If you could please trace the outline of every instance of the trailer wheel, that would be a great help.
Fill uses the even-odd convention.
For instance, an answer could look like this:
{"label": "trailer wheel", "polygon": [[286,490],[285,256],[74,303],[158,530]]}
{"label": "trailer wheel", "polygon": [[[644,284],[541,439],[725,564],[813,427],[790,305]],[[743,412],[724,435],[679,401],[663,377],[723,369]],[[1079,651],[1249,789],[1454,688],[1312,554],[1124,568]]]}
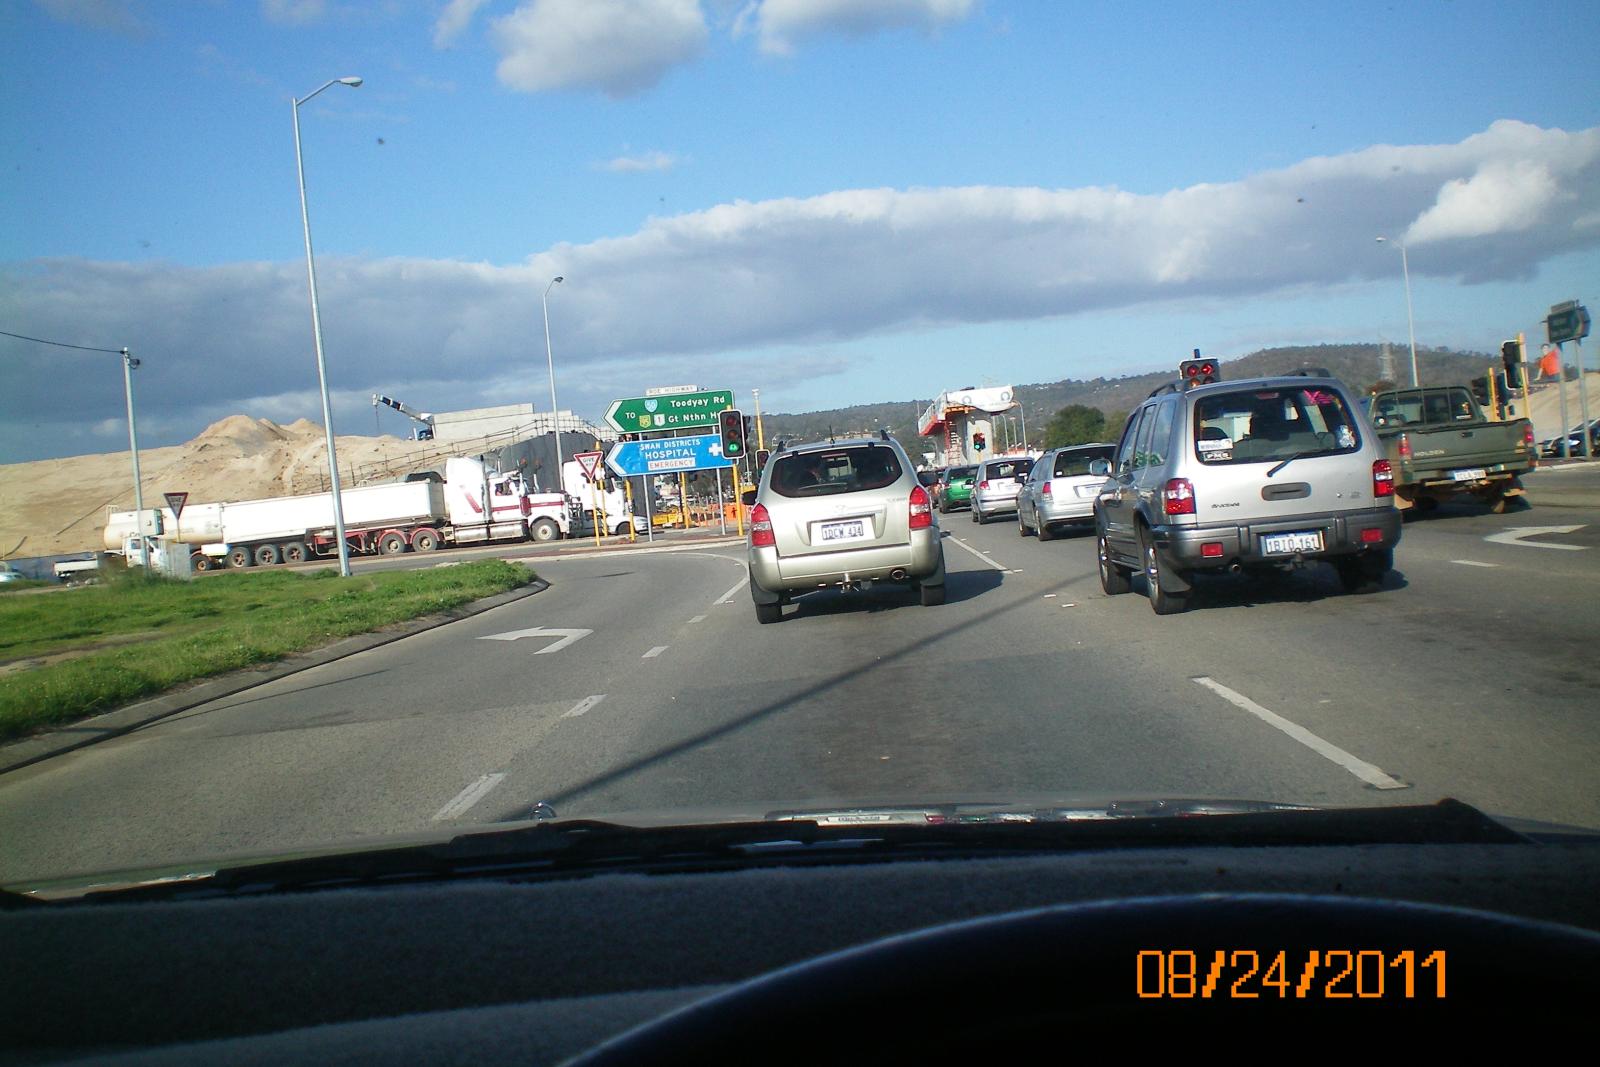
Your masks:
{"label": "trailer wheel", "polygon": [[282,560],[286,563],[301,563],[309,561],[312,557],[309,549],[304,542],[296,541],[284,543],[281,547]]}
{"label": "trailer wheel", "polygon": [[380,538],[378,544],[379,552],[384,555],[397,555],[405,552],[408,546],[404,535],[391,531]]}
{"label": "trailer wheel", "polygon": [[251,551],[248,547],[240,546],[229,549],[227,556],[228,565],[232,568],[248,568],[255,562]]}
{"label": "trailer wheel", "polygon": [[192,569],[197,572],[203,572],[213,570],[215,563],[212,558],[200,552],[196,552],[191,554],[191,561]]}
{"label": "trailer wheel", "polygon": [[439,548],[441,538],[435,530],[425,528],[414,532],[412,540],[412,548],[419,552],[432,552]]}
{"label": "trailer wheel", "polygon": [[277,544],[264,544],[256,547],[254,551],[254,560],[257,565],[264,566],[276,565],[282,561],[282,555]]}
{"label": "trailer wheel", "polygon": [[560,528],[553,520],[546,518],[541,518],[533,524],[530,531],[533,540],[537,542],[548,542],[557,539],[560,535]]}

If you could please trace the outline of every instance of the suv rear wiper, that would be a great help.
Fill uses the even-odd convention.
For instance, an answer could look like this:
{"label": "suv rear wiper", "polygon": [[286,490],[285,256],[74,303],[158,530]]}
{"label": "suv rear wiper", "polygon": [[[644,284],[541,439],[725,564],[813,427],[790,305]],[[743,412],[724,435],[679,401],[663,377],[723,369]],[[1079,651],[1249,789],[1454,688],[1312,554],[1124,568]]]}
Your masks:
{"label": "suv rear wiper", "polygon": [[1298,452],[1284,459],[1266,472],[1266,477],[1271,478],[1285,467],[1296,460],[1316,454],[1324,450],[1320,449],[1316,449]]}

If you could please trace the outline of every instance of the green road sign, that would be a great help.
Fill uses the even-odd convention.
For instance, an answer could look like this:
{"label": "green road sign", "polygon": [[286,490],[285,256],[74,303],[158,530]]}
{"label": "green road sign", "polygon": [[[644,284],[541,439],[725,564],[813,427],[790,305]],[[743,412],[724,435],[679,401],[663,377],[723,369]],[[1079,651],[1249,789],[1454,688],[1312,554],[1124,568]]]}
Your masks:
{"label": "green road sign", "polygon": [[1552,307],[1546,320],[1547,338],[1550,344],[1560,345],[1572,341],[1580,341],[1589,335],[1590,317],[1586,309],[1577,301],[1569,301]]}
{"label": "green road sign", "polygon": [[733,406],[734,399],[732,390],[712,390],[696,392],[615,400],[604,415],[608,425],[622,433],[650,432],[683,428],[714,427],[718,422],[718,413]]}

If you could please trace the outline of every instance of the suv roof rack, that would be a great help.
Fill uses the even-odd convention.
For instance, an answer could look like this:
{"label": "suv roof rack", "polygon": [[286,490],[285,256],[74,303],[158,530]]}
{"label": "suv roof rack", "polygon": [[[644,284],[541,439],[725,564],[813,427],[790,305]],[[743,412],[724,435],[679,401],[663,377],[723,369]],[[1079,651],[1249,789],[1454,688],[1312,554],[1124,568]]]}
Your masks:
{"label": "suv roof rack", "polygon": [[1155,388],[1148,394],[1146,399],[1165,393],[1180,391],[1180,387],[1177,381],[1165,383]]}
{"label": "suv roof rack", "polygon": [[1305,367],[1287,372],[1285,376],[1293,376],[1316,377],[1333,378],[1334,376],[1327,368],[1319,367]]}

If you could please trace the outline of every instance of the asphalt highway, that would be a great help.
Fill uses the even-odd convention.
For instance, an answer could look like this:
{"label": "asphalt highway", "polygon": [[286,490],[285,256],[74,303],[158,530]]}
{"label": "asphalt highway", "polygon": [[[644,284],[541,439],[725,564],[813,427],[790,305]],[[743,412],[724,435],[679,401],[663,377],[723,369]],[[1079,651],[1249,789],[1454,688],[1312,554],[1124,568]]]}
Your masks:
{"label": "asphalt highway", "polygon": [[[881,803],[1219,796],[1325,805],[1416,803],[1452,796],[1500,814],[1600,828],[1600,655],[1600,508],[1590,471],[1539,471],[1531,509],[1495,516],[1478,507],[1448,507],[1406,525],[1395,572],[1381,590],[1345,596],[1330,567],[1313,567],[1273,581],[1204,578],[1188,614],[1157,618],[1139,593],[1107,598],[1099,588],[1089,534],[1040,543],[1007,519],[977,526],[964,511],[944,516],[949,603],[923,608],[907,590],[807,595],[775,626],[756,625],[739,544],[659,543],[657,551],[533,551],[549,590],[497,609],[198,707],[137,731],[0,776],[0,879],[11,880],[293,848],[360,837],[525,818],[542,802],[563,816],[723,815]],[[445,555],[381,565],[448,563]]]}

